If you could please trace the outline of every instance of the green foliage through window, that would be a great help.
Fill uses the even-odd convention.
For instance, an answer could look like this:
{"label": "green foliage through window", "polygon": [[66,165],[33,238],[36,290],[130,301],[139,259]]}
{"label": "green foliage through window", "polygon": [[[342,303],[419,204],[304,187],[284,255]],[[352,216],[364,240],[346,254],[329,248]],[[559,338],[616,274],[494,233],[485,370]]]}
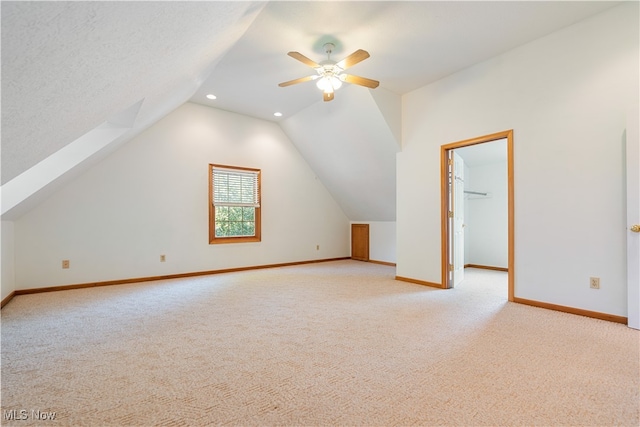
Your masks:
{"label": "green foliage through window", "polygon": [[215,206],[215,233],[216,237],[255,236],[255,207],[223,206]]}
{"label": "green foliage through window", "polygon": [[210,164],[210,218],[209,239],[210,243],[261,242],[260,211],[260,169],[254,169]]}

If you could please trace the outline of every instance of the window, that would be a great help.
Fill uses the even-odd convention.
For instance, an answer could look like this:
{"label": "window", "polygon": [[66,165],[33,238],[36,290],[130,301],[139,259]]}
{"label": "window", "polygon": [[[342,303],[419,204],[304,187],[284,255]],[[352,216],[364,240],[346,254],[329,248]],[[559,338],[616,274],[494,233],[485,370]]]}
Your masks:
{"label": "window", "polygon": [[256,169],[209,164],[210,172],[209,238],[210,244],[226,243],[257,242],[261,241],[260,170]]}

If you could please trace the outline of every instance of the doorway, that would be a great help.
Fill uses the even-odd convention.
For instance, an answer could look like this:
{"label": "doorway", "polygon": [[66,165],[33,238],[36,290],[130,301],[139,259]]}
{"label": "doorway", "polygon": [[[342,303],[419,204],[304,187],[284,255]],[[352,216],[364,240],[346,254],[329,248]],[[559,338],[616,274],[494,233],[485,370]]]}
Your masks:
{"label": "doorway", "polygon": [[[501,140],[505,140],[506,144],[507,184],[507,247],[508,301],[514,301],[514,206],[513,158],[513,130],[506,131],[441,146],[441,201],[442,283],[444,288],[452,288],[462,280],[464,272],[464,195],[464,165],[463,160],[455,151],[464,148]],[[490,197],[488,192],[467,190],[470,196],[477,197]]]}

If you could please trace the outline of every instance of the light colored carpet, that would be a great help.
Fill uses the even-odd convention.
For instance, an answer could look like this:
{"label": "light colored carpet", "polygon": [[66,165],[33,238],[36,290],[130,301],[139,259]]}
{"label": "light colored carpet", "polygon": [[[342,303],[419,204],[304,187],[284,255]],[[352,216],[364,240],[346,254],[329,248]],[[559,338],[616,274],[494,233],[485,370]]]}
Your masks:
{"label": "light colored carpet", "polygon": [[[506,302],[506,273],[467,269],[466,280],[455,290],[440,290],[393,280],[395,268],[351,260],[146,283],[18,296],[1,310],[3,423],[7,425],[137,425],[141,426],[222,425],[510,425],[639,426],[639,333],[623,325]],[[34,421],[31,410],[56,411],[55,421]],[[27,410],[29,420],[6,421],[7,410]]]}

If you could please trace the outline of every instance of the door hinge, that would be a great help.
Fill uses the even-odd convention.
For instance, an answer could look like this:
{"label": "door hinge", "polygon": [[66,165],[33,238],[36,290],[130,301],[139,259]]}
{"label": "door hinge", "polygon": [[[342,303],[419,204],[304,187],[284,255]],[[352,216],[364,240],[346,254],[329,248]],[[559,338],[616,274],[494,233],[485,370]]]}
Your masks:
{"label": "door hinge", "polygon": [[448,159],[448,164],[449,166],[453,166],[453,159]]}
{"label": "door hinge", "polygon": [[453,272],[454,271],[454,267],[453,264],[449,264],[449,271]]}
{"label": "door hinge", "polygon": [[449,218],[453,218],[454,216],[453,211],[448,211],[448,216]]}

